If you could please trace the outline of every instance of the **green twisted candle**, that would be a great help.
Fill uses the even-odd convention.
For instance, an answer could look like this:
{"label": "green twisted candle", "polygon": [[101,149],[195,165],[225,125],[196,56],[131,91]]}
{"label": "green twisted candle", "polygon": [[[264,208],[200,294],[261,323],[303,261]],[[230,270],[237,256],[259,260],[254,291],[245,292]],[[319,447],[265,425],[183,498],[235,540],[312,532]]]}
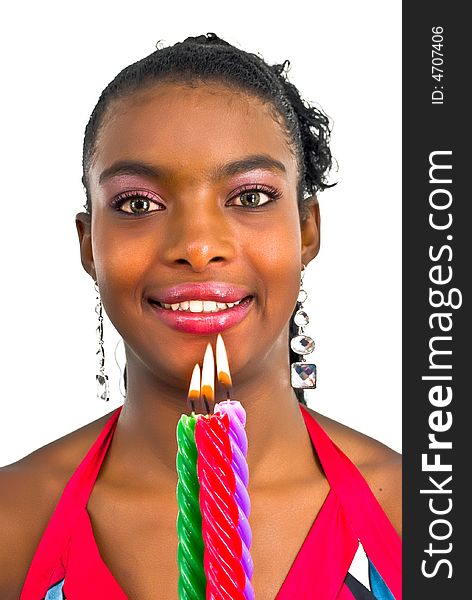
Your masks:
{"label": "green twisted candle", "polygon": [[203,563],[204,551],[202,532],[202,520],[199,502],[199,491],[200,487],[197,475],[197,449],[195,439],[195,429],[197,418],[193,412],[192,415],[182,415],[177,425],[177,436],[178,448],[176,463],[178,476],[177,493],[178,512],[177,521],[178,547],[177,558],[179,571],[178,592],[180,600],[205,600],[206,588],[206,580]]}

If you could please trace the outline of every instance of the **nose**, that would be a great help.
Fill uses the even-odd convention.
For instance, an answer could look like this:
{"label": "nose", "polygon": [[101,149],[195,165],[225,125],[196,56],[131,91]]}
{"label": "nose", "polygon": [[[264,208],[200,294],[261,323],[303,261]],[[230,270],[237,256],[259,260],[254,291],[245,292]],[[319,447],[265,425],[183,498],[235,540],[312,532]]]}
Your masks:
{"label": "nose", "polygon": [[175,215],[169,216],[164,243],[161,249],[161,260],[171,266],[185,265],[196,272],[203,272],[211,263],[230,263],[236,255],[237,249],[237,235],[225,214],[225,207],[215,206],[215,199],[211,202],[194,198],[185,210],[177,211]]}

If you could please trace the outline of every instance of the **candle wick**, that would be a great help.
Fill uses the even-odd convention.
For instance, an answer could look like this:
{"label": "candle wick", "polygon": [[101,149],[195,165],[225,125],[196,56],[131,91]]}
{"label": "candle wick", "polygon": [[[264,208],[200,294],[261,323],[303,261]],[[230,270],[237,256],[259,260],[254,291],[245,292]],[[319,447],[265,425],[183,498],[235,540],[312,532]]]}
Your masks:
{"label": "candle wick", "polygon": [[229,388],[226,388],[226,392],[227,400],[230,401],[231,397],[230,390]]}
{"label": "candle wick", "polygon": [[202,394],[205,407],[206,411],[206,414],[210,414],[210,409],[208,401],[205,394]]}

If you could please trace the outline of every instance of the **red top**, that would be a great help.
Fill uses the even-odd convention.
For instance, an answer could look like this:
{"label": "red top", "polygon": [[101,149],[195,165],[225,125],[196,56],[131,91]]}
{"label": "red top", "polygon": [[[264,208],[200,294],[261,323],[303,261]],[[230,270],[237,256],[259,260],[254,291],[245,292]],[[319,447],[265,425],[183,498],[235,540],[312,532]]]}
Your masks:
{"label": "red top", "polygon": [[[312,442],[330,486],[330,490],[277,595],[276,600],[313,600],[350,600],[357,599],[401,600],[401,541],[358,469],[334,443],[304,406],[299,405]],[[112,414],[98,437],[68,482],[45,530],[29,568],[19,600],[89,600],[105,598],[109,600],[126,600],[126,596],[99,554],[87,508],[87,503],[115,430],[122,407],[118,407]],[[369,558],[371,588],[370,592],[347,573],[358,547],[360,540]]]}

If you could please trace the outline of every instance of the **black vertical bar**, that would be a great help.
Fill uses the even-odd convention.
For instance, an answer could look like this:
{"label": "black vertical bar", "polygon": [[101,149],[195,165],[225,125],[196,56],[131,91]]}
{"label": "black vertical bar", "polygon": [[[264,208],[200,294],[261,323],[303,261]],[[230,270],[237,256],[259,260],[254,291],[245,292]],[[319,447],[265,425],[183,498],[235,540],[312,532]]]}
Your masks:
{"label": "black vertical bar", "polygon": [[472,533],[470,512],[472,508],[469,491],[472,432],[469,417],[472,395],[467,377],[472,377],[470,282],[472,270],[472,197],[465,180],[472,169],[472,151],[466,146],[471,128],[470,109],[466,110],[471,76],[470,25],[465,13],[467,3],[430,1],[403,3],[403,344],[404,517],[403,535],[403,587],[405,599],[451,599],[472,597],[472,568],[468,540]]}

